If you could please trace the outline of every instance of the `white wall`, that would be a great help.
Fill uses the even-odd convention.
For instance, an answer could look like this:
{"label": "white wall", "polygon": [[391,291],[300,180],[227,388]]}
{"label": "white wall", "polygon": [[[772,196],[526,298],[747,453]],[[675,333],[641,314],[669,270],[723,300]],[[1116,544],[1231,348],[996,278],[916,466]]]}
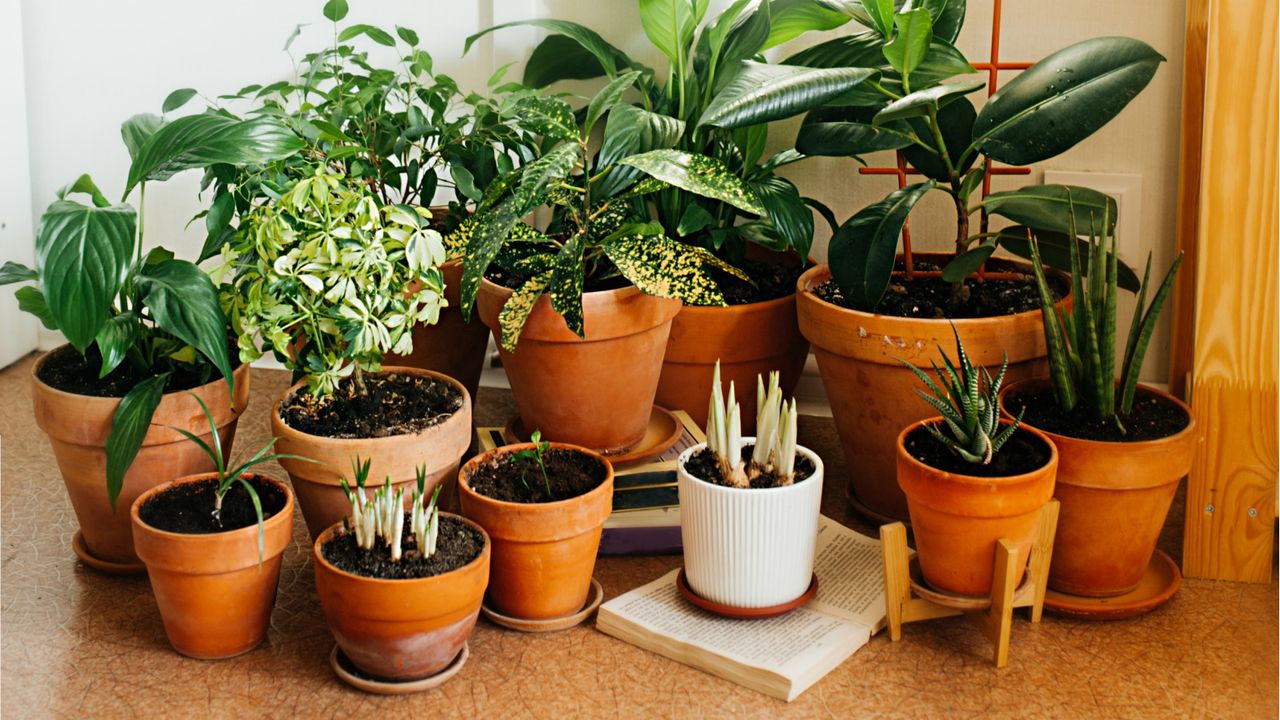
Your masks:
{"label": "white wall", "polygon": [[[30,209],[30,187],[26,115],[26,95],[23,72],[23,46],[21,8],[18,0],[0,0],[0,69],[0,97],[6,98],[7,107],[0,114],[0,167],[5,169],[0,175],[0,264],[11,260],[31,267],[34,263],[33,227]],[[36,347],[38,322],[31,316],[19,310],[12,286],[0,288],[0,367],[6,366]]]}

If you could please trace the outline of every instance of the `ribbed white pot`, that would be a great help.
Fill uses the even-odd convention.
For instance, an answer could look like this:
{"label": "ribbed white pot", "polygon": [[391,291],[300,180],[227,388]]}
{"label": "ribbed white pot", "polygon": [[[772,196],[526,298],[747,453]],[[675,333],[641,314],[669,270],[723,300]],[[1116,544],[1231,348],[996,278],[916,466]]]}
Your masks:
{"label": "ribbed white pot", "polygon": [[[770,607],[791,601],[803,594],[811,582],[820,511],[824,470],[821,458],[804,447],[797,447],[797,452],[814,463],[814,475],[793,485],[775,488],[747,489],[725,487],[698,479],[685,470],[686,461],[706,445],[698,445],[688,449],[678,458],[678,483],[686,580],[693,591],[704,599],[733,607],[746,608]],[[744,438],[744,444],[750,445],[754,438]]]}

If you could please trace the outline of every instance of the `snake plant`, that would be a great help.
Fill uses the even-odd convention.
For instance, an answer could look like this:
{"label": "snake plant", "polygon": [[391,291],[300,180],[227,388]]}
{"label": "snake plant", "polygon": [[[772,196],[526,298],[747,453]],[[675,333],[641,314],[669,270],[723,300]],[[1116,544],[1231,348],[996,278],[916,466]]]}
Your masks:
{"label": "snake plant", "polygon": [[789,404],[784,400],[780,386],[780,372],[771,372],[767,391],[762,377],[757,376],[757,435],[750,463],[743,463],[742,456],[741,410],[736,398],[734,383],[730,383],[727,399],[723,396],[719,361],[714,370],[706,433],[707,446],[717,457],[722,477],[730,487],[749,488],[751,480],[766,474],[775,475],[778,485],[789,485],[793,483],[797,437],[798,408],[793,398]]}

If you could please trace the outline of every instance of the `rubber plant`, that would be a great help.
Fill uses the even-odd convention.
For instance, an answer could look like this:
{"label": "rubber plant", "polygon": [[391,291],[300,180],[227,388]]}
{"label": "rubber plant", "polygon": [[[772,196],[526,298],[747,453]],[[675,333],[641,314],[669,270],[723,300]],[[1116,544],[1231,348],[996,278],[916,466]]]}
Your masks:
{"label": "rubber plant", "polygon": [[[1115,201],[1091,189],[1058,185],[1036,185],[980,197],[987,160],[1022,166],[1050,159],[1071,148],[1107,124],[1148,84],[1164,57],[1142,41],[1123,37],[1094,38],[1055,51],[994,92],[979,112],[967,97],[985,87],[982,81],[962,79],[976,70],[954,44],[965,18],[965,0],[934,0],[902,3],[891,0],[855,0],[826,5],[843,10],[862,27],[858,32],[816,45],[784,60],[784,64],[823,68],[868,68],[876,75],[829,106],[809,112],[799,132],[795,148],[808,155],[854,157],[880,150],[902,150],[907,161],[926,177],[855,213],[839,227],[829,246],[831,272],[849,305],[868,312],[877,306],[891,282],[900,233],[913,207],[932,190],[947,193],[955,210],[954,257],[943,270],[943,278],[953,284],[952,302],[963,301],[967,293],[963,281],[1000,247],[1028,258],[1027,228],[1040,235],[1045,260],[1065,269],[1070,255],[1065,238],[1071,221],[1106,214],[1115,219]],[[978,211],[1003,216],[1018,224],[1004,232],[971,233],[970,216]],[[1118,269],[1121,286],[1136,290],[1137,275],[1121,264]],[[1067,193],[1074,196],[1075,216],[1068,212]]]}
{"label": "rubber plant", "polygon": [[[212,167],[256,167],[294,155],[305,143],[276,118],[264,117],[242,119],[219,109],[173,119],[148,113],[132,116],[120,128],[131,159],[122,198],[113,204],[87,174],[61,189],[40,220],[36,235],[36,268],[8,262],[0,270],[0,284],[30,282],[16,292],[20,308],[38,317],[47,329],[61,332],[76,351],[87,357],[92,348],[101,358],[101,379],[126,362],[147,376],[125,394],[115,412],[107,442],[106,486],[113,509],[127,472],[139,450],[170,378],[179,368],[207,381],[217,370],[233,390],[227,323],[214,285],[203,270],[160,246],[144,252],[144,214],[147,183],[161,181],[186,170]],[[177,90],[164,99],[163,113],[174,112],[191,99],[195,92]],[[88,198],[87,204],[71,198],[76,194]],[[137,205],[130,204],[136,189]]]}

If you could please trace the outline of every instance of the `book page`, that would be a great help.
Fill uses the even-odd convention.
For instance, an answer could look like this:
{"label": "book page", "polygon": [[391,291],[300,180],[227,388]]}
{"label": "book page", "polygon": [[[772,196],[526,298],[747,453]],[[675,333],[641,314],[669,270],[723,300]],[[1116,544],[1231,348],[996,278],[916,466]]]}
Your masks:
{"label": "book page", "polygon": [[885,609],[883,564],[879,540],[865,536],[839,524],[826,516],[822,516],[819,524],[814,571],[818,578],[819,586],[817,597],[804,606],[809,609],[834,615],[862,624],[876,632],[883,628],[885,621]]}

